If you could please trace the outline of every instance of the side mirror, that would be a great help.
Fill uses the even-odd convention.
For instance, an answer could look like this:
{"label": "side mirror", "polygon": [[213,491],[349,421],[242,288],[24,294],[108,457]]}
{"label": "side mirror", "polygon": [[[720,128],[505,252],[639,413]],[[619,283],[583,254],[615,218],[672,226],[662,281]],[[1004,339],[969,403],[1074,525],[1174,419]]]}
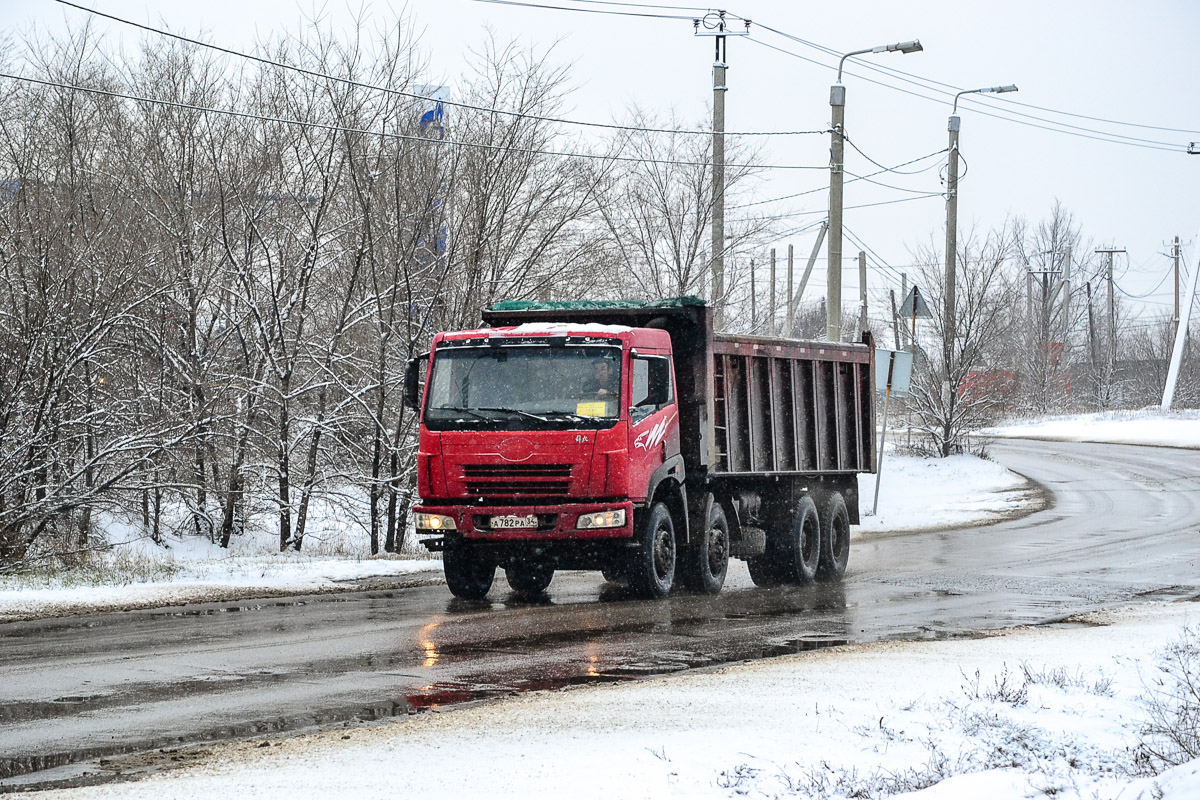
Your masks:
{"label": "side mirror", "polygon": [[403,405],[415,411],[419,410],[421,399],[421,391],[423,387],[420,372],[422,364],[428,363],[429,353],[424,353],[410,360],[405,371]]}

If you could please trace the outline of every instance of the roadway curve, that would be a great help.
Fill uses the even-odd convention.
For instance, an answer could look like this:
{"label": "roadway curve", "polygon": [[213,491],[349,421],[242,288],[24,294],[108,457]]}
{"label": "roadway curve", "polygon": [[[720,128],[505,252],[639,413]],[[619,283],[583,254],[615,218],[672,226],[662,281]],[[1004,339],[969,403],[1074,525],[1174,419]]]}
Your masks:
{"label": "roadway curve", "polygon": [[160,767],[196,754],[188,745],[220,739],[406,714],[509,693],[594,681],[616,681],[718,663],[764,657],[849,642],[965,635],[976,631],[1059,620],[1076,613],[1145,599],[1195,597],[1200,590],[1200,452],[1180,449],[1012,440],[994,445],[994,458],[1045,486],[1053,500],[1047,509],[997,525],[856,539],[846,580],[842,585],[764,590],[753,587],[741,562],[734,563],[724,592],[717,598],[675,595],[662,602],[633,601],[592,573],[557,575],[545,602],[531,603],[512,598],[500,576],[488,603],[470,604],[452,599],[442,585],[99,614],[0,625],[0,790],[96,781]]}

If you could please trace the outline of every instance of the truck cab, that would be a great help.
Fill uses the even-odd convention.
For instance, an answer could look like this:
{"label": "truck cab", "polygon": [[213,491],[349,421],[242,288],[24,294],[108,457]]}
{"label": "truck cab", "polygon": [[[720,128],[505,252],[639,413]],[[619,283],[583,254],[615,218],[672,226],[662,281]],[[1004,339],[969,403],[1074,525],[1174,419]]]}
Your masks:
{"label": "truck cab", "polygon": [[623,553],[634,540],[635,519],[664,480],[681,485],[684,475],[671,339],[666,331],[615,325],[528,324],[437,334],[433,343],[421,410],[417,473],[420,504],[413,510],[418,534],[426,535],[425,546],[443,551],[450,588],[460,596],[482,596],[490,587],[496,566],[502,566],[515,590],[542,591],[556,568],[601,568],[616,575]]}

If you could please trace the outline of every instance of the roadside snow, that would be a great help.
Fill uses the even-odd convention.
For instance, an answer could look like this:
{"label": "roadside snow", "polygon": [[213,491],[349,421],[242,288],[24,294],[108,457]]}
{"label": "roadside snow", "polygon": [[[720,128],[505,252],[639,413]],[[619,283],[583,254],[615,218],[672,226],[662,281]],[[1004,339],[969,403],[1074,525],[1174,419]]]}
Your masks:
{"label": "roadside snow", "polygon": [[1152,445],[1193,449],[1200,448],[1200,410],[1184,410],[1164,412],[1154,407],[1140,410],[1107,412],[1015,421],[982,431],[982,435],[1003,438],[1021,438],[1047,440]]}
{"label": "roadside snow", "polygon": [[971,639],[850,646],[649,680],[530,694],[478,706],[308,735],[211,746],[200,764],[135,782],[45,793],[46,798],[111,798],[159,800],[202,797],[371,798],[561,798],[906,797],[924,800],[1004,800],[1048,796],[1073,800],[1194,800],[1200,796],[1200,760],[1151,777],[1133,774],[1144,713],[1139,700],[1157,673],[1155,651],[1176,640],[1183,626],[1200,624],[1200,604],[1189,602],[1140,606],[1081,617],[1074,625],[1019,629]]}
{"label": "roadside snow", "polygon": [[[997,521],[1039,503],[1037,489],[1028,480],[996,463],[968,455],[953,456],[945,459],[929,459],[894,455],[889,448],[885,454],[880,476],[863,474],[859,476],[861,525],[851,530],[860,533],[881,533],[982,524]],[[871,516],[877,476],[881,482],[877,515]]]}
{"label": "roadside snow", "polygon": [[[305,542],[314,552],[278,552],[277,540],[269,530],[249,531],[235,538],[227,551],[196,535],[179,533],[168,536],[164,547],[141,535],[137,526],[110,518],[106,525],[108,541],[115,543],[111,551],[98,556],[106,565],[90,577],[69,574],[50,577],[0,577],[0,622],[66,614],[228,600],[237,598],[352,589],[359,580],[424,573],[431,580],[441,573],[441,560],[423,557],[417,544],[408,555],[370,557],[366,548],[366,538],[355,524],[326,512]],[[985,523],[1012,513],[1035,502],[1027,481],[997,464],[969,456],[935,460],[889,455],[885,459],[878,516],[866,517],[855,535]],[[864,475],[859,477],[863,514],[870,512],[876,476]]]}

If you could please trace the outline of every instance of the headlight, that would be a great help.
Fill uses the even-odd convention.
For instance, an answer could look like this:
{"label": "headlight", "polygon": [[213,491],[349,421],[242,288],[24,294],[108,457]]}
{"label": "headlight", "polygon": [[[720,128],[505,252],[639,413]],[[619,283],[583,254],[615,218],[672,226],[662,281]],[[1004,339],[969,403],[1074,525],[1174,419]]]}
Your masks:
{"label": "headlight", "polygon": [[622,509],[586,513],[579,516],[577,522],[577,529],[615,528],[624,527],[626,520],[626,511]]}
{"label": "headlight", "polygon": [[415,513],[415,526],[417,530],[432,531],[456,530],[456,525],[453,518],[446,515],[423,513]]}

